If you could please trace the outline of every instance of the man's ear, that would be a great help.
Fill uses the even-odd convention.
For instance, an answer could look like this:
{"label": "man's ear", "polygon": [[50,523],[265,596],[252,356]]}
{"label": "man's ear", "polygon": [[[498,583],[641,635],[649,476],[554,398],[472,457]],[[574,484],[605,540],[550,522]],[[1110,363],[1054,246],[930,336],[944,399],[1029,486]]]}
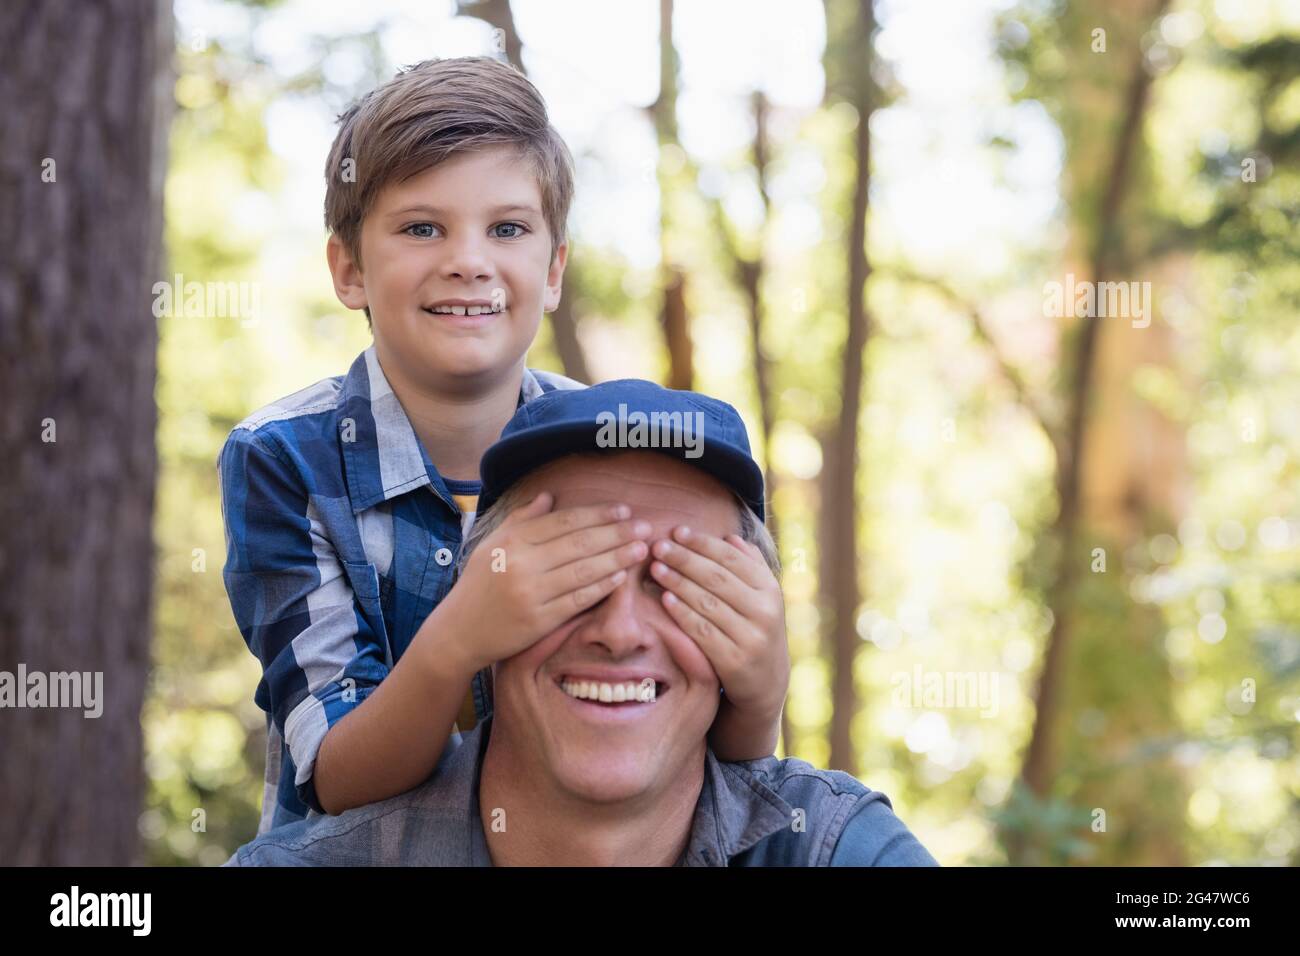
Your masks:
{"label": "man's ear", "polygon": [[567,262],[568,242],[558,245],[547,274],[547,285],[545,291],[543,307],[543,312],[553,312],[558,306],[561,298],[563,273]]}
{"label": "man's ear", "polygon": [[361,271],[344,244],[335,233],[328,236],[326,252],[336,294],[342,304],[350,309],[359,310],[364,308],[368,305]]}

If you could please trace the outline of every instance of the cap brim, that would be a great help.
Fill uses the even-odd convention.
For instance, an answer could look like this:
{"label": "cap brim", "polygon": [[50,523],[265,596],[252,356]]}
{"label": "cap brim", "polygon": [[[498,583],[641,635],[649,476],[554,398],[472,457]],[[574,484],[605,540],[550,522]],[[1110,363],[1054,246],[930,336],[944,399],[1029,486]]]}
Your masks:
{"label": "cap brim", "polygon": [[547,425],[544,429],[524,430],[501,439],[488,450],[481,463],[482,490],[477,509],[479,513],[486,511],[504,491],[516,481],[549,462],[575,453],[606,453],[637,450],[654,451],[705,471],[739,494],[761,520],[765,520],[762,472],[749,454],[724,442],[706,442],[701,457],[688,459],[683,442],[669,447],[602,448],[597,445],[596,438],[603,426],[593,421],[579,421],[570,423]]}

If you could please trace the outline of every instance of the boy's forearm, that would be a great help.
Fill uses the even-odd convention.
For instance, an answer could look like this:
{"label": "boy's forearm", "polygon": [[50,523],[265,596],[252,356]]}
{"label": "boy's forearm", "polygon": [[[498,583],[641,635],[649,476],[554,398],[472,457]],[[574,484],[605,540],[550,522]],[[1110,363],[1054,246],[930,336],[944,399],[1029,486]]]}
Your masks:
{"label": "boy's forearm", "polygon": [[709,744],[717,758],[724,761],[740,761],[758,759],[774,755],[780,732],[780,710],[773,716],[753,717],[740,711],[724,697],[709,732]]}
{"label": "boy's forearm", "polygon": [[332,814],[393,796],[417,786],[431,774],[450,738],[451,730],[475,672],[474,665],[452,653],[448,641],[438,640],[446,621],[435,621],[436,610],[419,630],[408,649],[370,695],[328,731],[319,749],[313,775],[316,794],[323,809]]}

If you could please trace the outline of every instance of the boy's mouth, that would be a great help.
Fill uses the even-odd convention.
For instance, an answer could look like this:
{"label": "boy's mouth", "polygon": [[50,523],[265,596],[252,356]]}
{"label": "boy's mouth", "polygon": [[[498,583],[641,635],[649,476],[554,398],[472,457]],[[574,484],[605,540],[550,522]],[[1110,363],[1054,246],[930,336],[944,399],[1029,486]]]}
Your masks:
{"label": "boy's mouth", "polygon": [[422,307],[422,311],[438,315],[473,316],[499,314],[507,310],[504,305],[497,307],[490,304],[483,305],[455,305]]}

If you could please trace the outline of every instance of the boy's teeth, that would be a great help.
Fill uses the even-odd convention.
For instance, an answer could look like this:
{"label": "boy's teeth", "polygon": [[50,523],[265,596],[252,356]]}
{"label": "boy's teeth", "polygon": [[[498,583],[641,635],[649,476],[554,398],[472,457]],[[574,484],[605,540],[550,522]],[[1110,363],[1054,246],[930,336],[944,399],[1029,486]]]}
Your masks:
{"label": "boy's teeth", "polygon": [[653,680],[647,678],[640,682],[626,682],[613,684],[585,681],[565,681],[561,686],[566,694],[579,699],[596,700],[605,703],[636,702],[646,703],[656,701],[656,686]]}
{"label": "boy's teeth", "polygon": [[452,314],[460,316],[468,315],[473,316],[483,314],[494,314],[503,310],[488,306],[435,306],[430,310],[436,313],[443,314]]}

